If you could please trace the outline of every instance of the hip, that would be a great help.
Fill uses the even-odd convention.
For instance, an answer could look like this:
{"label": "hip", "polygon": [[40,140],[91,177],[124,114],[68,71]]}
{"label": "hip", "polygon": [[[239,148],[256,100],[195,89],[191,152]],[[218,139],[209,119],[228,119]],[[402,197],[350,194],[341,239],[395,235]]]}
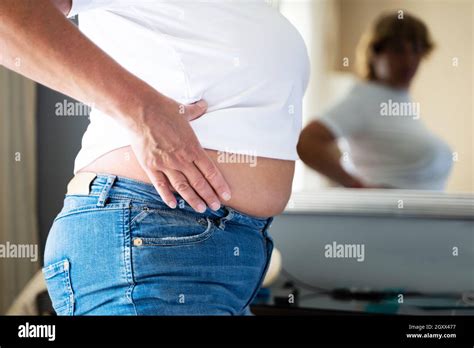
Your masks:
{"label": "hip", "polygon": [[129,179],[112,175],[97,175],[91,183],[89,193],[66,195],[63,208],[54,221],[46,245],[43,270],[54,308],[59,315],[82,315],[86,314],[107,315],[199,315],[242,314],[254,298],[263,281],[270,259],[273,242],[267,231],[273,218],[260,218],[247,215],[226,206],[216,211],[208,210],[203,213],[197,213],[177,194],[178,208],[172,210],[162,202],[152,186]]}

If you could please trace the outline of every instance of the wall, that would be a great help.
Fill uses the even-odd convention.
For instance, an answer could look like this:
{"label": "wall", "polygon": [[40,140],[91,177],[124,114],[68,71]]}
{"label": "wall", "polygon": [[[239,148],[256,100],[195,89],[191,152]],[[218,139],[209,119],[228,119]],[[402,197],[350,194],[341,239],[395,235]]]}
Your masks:
{"label": "wall", "polygon": [[38,155],[38,207],[40,242],[43,249],[46,238],[54,218],[61,209],[68,181],[73,177],[73,166],[75,157],[80,148],[82,136],[89,121],[87,117],[79,116],[55,116],[55,104],[70,99],[45,87],[38,85],[37,123]]}
{"label": "wall", "polygon": [[[394,215],[390,216],[336,215],[312,213],[314,214],[286,214],[276,217],[269,232],[282,256],[283,267],[292,276],[308,285],[325,289],[344,288],[352,288],[376,290],[399,289],[406,291],[418,291],[426,293],[460,292],[474,289],[474,277],[472,271],[474,264],[474,249],[473,220],[466,220],[398,217]],[[325,258],[325,245],[334,243],[342,244],[364,244],[364,261],[359,262],[351,258]],[[304,301],[301,305],[343,309],[353,309],[357,303],[345,302],[335,302],[323,297],[318,297],[318,301]],[[288,276],[282,275],[272,287],[277,293],[282,291],[276,289]],[[457,257],[453,251],[454,247],[459,248]]]}

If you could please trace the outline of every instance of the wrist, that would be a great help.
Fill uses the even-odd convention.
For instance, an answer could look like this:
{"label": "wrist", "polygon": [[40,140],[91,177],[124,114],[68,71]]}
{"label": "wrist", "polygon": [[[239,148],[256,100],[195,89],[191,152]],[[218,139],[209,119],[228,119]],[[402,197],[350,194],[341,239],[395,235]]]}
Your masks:
{"label": "wrist", "polygon": [[[143,133],[143,127],[148,124],[147,118],[151,117],[149,109],[154,108],[159,110],[161,105],[163,105],[165,97],[157,91],[144,83],[142,85],[131,87],[125,94],[123,98],[119,98],[119,102],[117,106],[117,110],[116,114],[119,122],[132,133],[139,134]],[[158,121],[159,114],[153,112],[154,120]]]}

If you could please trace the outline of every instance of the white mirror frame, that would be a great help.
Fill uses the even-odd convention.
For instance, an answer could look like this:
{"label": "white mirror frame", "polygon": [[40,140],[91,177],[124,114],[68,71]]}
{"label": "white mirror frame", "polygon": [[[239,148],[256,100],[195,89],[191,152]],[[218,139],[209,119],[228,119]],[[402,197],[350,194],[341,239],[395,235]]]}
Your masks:
{"label": "white mirror frame", "polygon": [[283,214],[309,214],[362,215],[379,216],[387,215],[439,218],[474,220],[474,194],[467,193],[453,194],[434,192],[406,190],[362,189],[335,188],[315,191],[294,192],[291,197]]}

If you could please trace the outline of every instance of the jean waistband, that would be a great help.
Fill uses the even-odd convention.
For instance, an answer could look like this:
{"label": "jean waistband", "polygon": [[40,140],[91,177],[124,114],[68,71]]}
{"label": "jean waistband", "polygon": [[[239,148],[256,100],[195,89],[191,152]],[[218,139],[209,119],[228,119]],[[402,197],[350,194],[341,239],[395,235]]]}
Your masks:
{"label": "jean waistband", "polygon": [[[160,205],[161,208],[171,210],[164,202],[161,197],[152,184],[147,183],[124,177],[111,174],[96,173],[96,176],[91,183],[89,195],[98,196],[98,206],[105,206],[109,197],[124,198],[154,205]],[[180,194],[173,192],[178,204],[176,209],[202,215],[207,217],[220,219],[222,225],[231,220],[234,222],[243,224],[265,231],[270,227],[274,217],[256,217],[239,211],[225,205],[221,205],[221,208],[217,211],[207,208],[205,212],[201,213],[196,212],[183,198]]]}

